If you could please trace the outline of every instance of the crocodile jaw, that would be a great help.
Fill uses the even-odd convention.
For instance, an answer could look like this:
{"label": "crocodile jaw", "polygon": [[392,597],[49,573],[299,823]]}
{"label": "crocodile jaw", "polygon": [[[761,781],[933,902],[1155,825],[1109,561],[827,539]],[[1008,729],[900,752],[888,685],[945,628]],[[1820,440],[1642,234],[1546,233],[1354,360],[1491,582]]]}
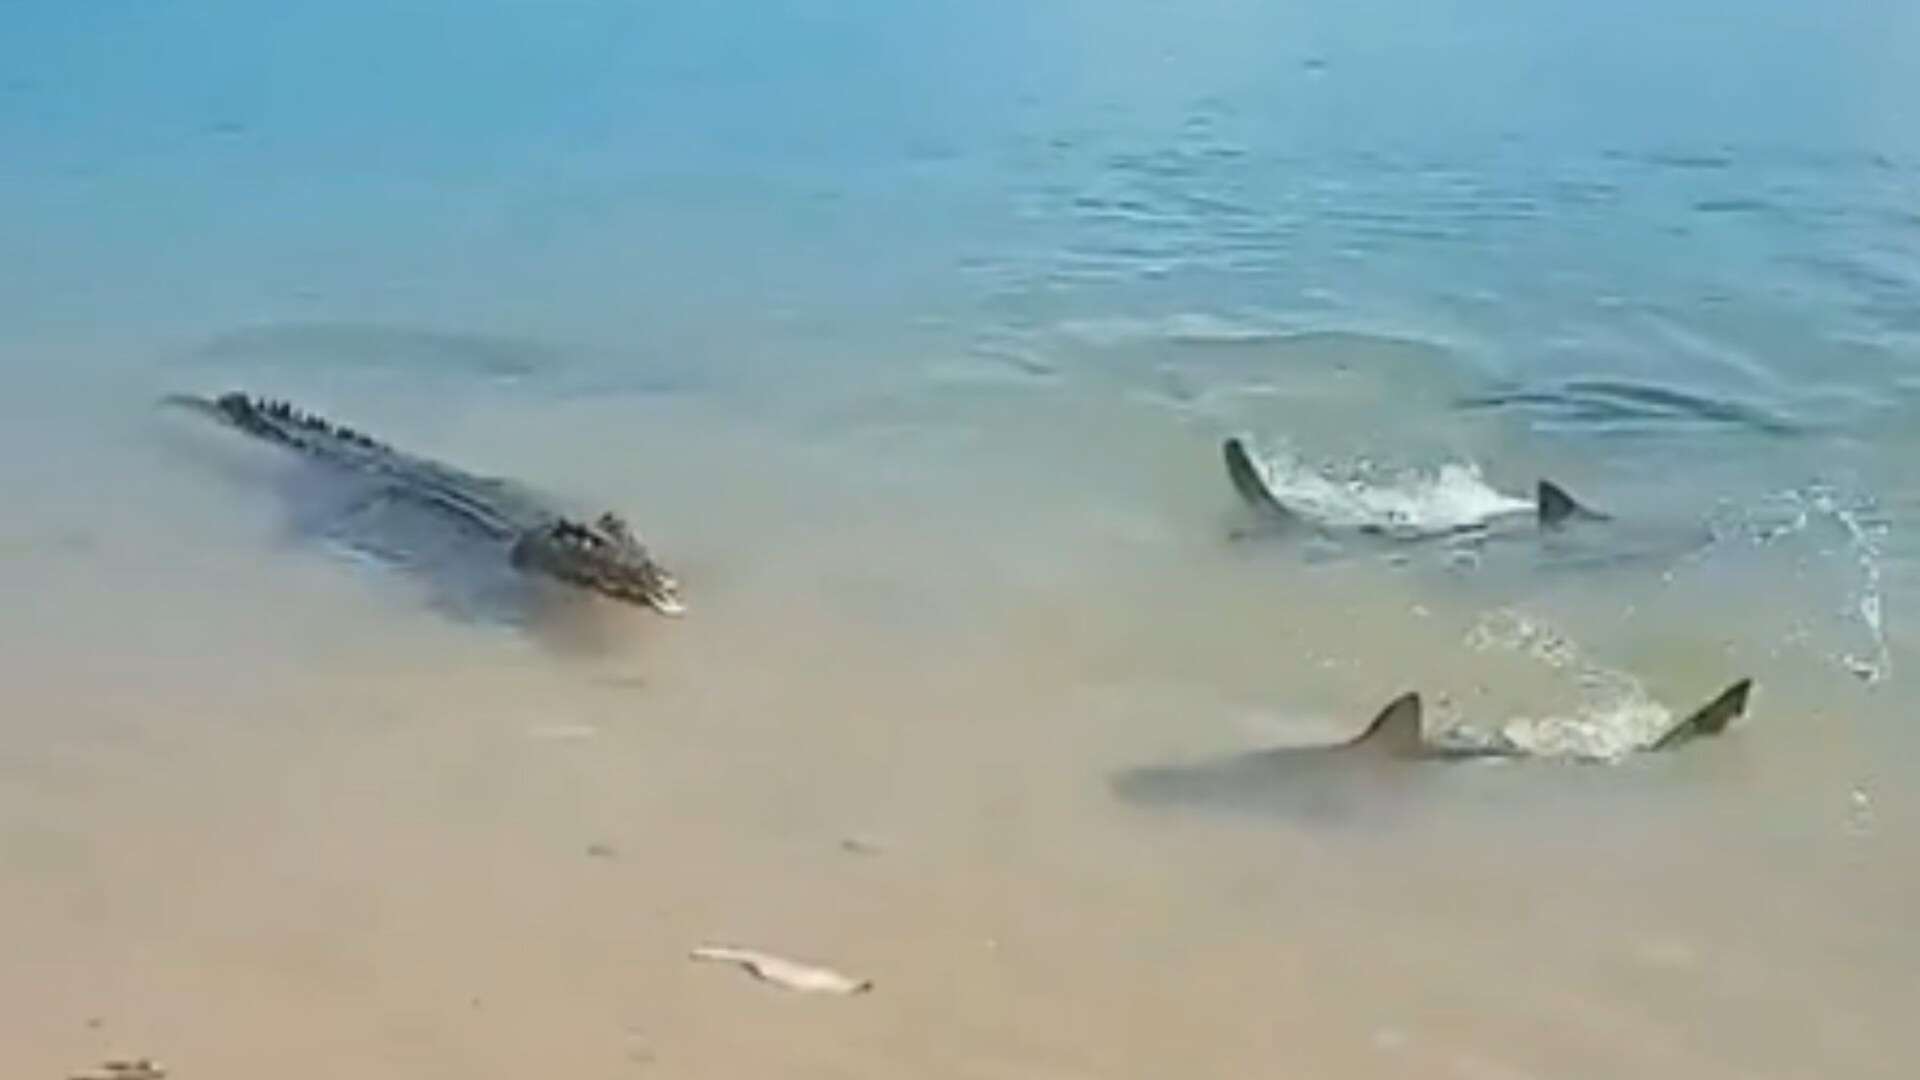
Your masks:
{"label": "crocodile jaw", "polygon": [[656,561],[617,519],[604,518],[590,525],[564,520],[526,532],[516,541],[511,554],[515,567],[542,573],[568,583],[628,603],[649,607],[667,616],[684,614],[677,579]]}
{"label": "crocodile jaw", "polygon": [[580,583],[587,587],[616,599],[649,607],[663,615],[680,616],[687,611],[679,596],[677,579],[650,560],[646,567],[636,572],[623,569],[617,578],[610,580],[605,575],[597,576],[594,580]]}

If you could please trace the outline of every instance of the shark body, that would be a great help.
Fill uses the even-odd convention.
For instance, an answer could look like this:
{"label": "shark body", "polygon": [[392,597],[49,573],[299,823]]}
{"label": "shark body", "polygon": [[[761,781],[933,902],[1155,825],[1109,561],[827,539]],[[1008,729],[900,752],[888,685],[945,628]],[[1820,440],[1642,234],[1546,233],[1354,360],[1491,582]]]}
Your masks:
{"label": "shark body", "polygon": [[[1495,510],[1476,520],[1425,532],[1411,530],[1417,536],[1451,536],[1483,531],[1502,525],[1531,524],[1541,530],[1556,530],[1576,521],[1607,521],[1610,516],[1585,506],[1559,485],[1543,479],[1538,482],[1530,511]],[[1230,437],[1224,441],[1222,449],[1227,476],[1234,490],[1268,527],[1305,526],[1322,527],[1326,525],[1304,508],[1289,502],[1276,493],[1242,439]],[[1354,531],[1377,535],[1406,534],[1410,531],[1394,522],[1383,520],[1353,525]]]}
{"label": "shark body", "polygon": [[[1412,799],[1431,769],[1476,760],[1527,758],[1525,751],[1504,743],[1457,744],[1432,742],[1424,735],[1421,697],[1411,691],[1393,700],[1355,737],[1328,745],[1290,746],[1242,753],[1192,764],[1127,769],[1112,780],[1115,793],[1125,801],[1154,806],[1178,806],[1325,819],[1364,817],[1369,810],[1391,808]],[[1743,678],[1648,742],[1644,752],[1669,752],[1700,738],[1719,735],[1746,712],[1752,681]]]}

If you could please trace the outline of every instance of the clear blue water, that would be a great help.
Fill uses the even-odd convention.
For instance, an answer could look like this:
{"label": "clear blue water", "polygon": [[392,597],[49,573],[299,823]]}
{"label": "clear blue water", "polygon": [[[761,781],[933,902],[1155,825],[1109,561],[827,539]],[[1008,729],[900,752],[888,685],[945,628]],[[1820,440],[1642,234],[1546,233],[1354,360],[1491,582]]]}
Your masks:
{"label": "clear blue water", "polygon": [[0,292],[8,341],[211,336],[239,325],[298,320],[478,326],[651,350],[806,321],[819,332],[888,338],[936,316],[971,334],[1071,313],[1256,311],[1447,340],[1487,374],[1524,383],[1604,373],[1739,397],[1796,417],[1852,419],[1911,393],[1920,320],[1920,126],[1912,122],[1920,25],[1910,4],[1865,0],[1837,13],[1805,4],[1279,4],[1210,0],[1194,5],[755,3],[709,11],[619,2],[348,3],[288,13],[245,3],[14,3],[0,50],[0,228],[12,252]]}

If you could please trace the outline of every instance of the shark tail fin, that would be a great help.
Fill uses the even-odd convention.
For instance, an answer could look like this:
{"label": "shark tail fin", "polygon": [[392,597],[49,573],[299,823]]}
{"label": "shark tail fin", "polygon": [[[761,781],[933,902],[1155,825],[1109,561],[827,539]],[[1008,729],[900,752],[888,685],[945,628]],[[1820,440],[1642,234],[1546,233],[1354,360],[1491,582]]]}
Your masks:
{"label": "shark tail fin", "polygon": [[1717,697],[1671,728],[1652,745],[1655,750],[1670,749],[1701,735],[1717,735],[1724,731],[1732,720],[1744,715],[1752,686],[1752,678],[1746,678],[1735,683]]}
{"label": "shark tail fin", "polygon": [[1223,443],[1223,455],[1229,480],[1237,493],[1251,507],[1266,514],[1284,518],[1291,516],[1283,505],[1274,496],[1242,440],[1231,436]]}
{"label": "shark tail fin", "polygon": [[1411,756],[1418,753],[1422,745],[1422,704],[1418,692],[1408,692],[1395,699],[1384,708],[1361,734],[1348,742],[1347,746],[1354,748],[1365,748],[1391,754]]}
{"label": "shark tail fin", "polygon": [[1575,519],[1605,520],[1607,516],[1583,505],[1563,488],[1552,482],[1544,479],[1538,482],[1536,503],[1538,523],[1543,527],[1557,527]]}

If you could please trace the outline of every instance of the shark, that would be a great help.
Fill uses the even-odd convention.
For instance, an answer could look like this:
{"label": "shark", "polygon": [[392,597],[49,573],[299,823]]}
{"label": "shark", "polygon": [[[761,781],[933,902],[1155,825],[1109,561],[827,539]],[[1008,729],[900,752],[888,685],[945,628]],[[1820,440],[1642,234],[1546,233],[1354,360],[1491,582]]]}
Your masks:
{"label": "shark", "polygon": [[[1540,758],[1498,737],[1469,742],[1430,740],[1423,731],[1423,704],[1419,692],[1407,692],[1389,702],[1359,734],[1332,744],[1279,747],[1241,753],[1190,764],[1136,767],[1119,773],[1111,783],[1116,794],[1125,801],[1154,806],[1188,806],[1218,810],[1283,813],[1323,819],[1348,819],[1407,798],[1428,769],[1475,761]],[[1643,753],[1673,752],[1698,740],[1719,735],[1746,713],[1753,682],[1745,677],[1646,742]]]}
{"label": "shark", "polygon": [[1540,479],[1529,500],[1492,489],[1469,467],[1449,466],[1414,484],[1347,482],[1311,471],[1286,474],[1268,473],[1241,438],[1226,438],[1221,447],[1228,481],[1255,519],[1250,526],[1234,528],[1229,538],[1237,540],[1305,535],[1340,547],[1346,537],[1365,543],[1441,545],[1470,565],[1484,548],[1531,540],[1534,559],[1544,568],[1672,567],[1713,547],[1720,539],[1710,522],[1653,518],[1623,519],[1590,506],[1553,481]]}
{"label": "shark", "polygon": [[[1609,514],[1588,507],[1558,484],[1542,478],[1537,484],[1531,505],[1504,498],[1471,515],[1469,519],[1430,526],[1395,519],[1389,512],[1376,512],[1351,525],[1354,530],[1364,534],[1416,538],[1475,534],[1514,524],[1531,525],[1541,530],[1558,530],[1578,521],[1612,521]],[[1268,528],[1294,526],[1328,527],[1329,523],[1306,506],[1286,499],[1276,491],[1242,439],[1229,436],[1221,447],[1229,484]]]}

